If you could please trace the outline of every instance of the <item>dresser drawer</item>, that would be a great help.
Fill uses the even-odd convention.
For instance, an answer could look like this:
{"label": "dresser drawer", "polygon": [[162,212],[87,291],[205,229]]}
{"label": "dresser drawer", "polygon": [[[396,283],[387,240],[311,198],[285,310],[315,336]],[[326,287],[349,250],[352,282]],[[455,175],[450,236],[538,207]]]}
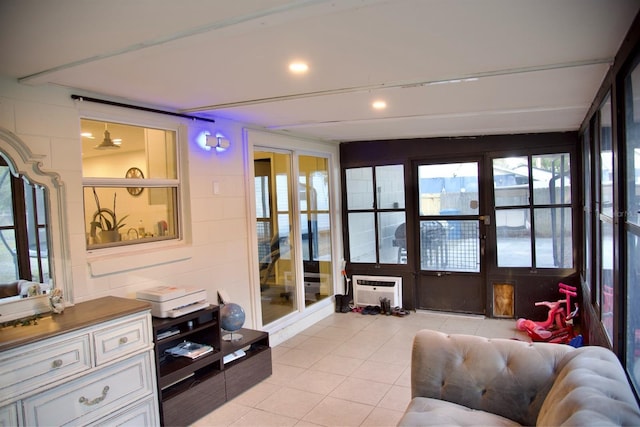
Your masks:
{"label": "dresser drawer", "polygon": [[74,374],[89,370],[91,366],[89,335],[85,334],[65,340],[46,340],[36,344],[25,346],[15,350],[0,353],[0,400],[36,389]]}
{"label": "dresser drawer", "polygon": [[106,324],[94,333],[96,367],[109,361],[114,360],[124,355],[150,347],[150,327],[149,314],[127,319],[128,320]]}
{"label": "dresser drawer", "polygon": [[90,423],[110,414],[136,400],[152,395],[154,391],[153,378],[148,374],[152,372],[151,363],[151,353],[147,352],[135,356],[112,366],[103,369],[97,372],[23,400],[23,408],[26,425],[35,426],[57,426],[71,424],[77,425]]}
{"label": "dresser drawer", "polygon": [[131,427],[156,426],[160,425],[158,418],[158,411],[153,396],[146,399],[112,415],[107,418],[99,420],[97,423],[90,425],[104,427],[108,426]]}

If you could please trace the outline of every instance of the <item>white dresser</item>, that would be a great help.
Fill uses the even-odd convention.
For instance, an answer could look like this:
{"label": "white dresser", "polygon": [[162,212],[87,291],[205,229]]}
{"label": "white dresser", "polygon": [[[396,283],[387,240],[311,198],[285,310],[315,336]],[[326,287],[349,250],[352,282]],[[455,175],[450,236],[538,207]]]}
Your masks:
{"label": "white dresser", "polygon": [[159,426],[158,404],[150,310],[147,303],[131,299],[107,297],[78,304],[59,315],[48,315],[38,321],[37,325],[0,328],[0,426],[41,426],[82,425]]}

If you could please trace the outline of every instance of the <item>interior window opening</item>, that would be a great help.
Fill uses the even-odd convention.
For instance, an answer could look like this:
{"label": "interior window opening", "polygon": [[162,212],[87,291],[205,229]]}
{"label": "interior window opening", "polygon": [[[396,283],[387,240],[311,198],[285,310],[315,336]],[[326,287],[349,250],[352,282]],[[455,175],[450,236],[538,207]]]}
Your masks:
{"label": "interior window opening", "polygon": [[179,214],[179,202],[180,182],[178,178],[177,131],[94,120],[81,119],[84,210],[87,250],[176,239],[180,239]]}

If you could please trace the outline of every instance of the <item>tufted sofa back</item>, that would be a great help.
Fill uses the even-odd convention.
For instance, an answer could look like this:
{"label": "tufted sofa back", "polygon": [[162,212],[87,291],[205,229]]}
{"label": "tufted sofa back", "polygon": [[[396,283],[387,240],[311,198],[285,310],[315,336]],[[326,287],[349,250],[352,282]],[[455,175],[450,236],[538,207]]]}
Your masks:
{"label": "tufted sofa back", "polygon": [[545,401],[541,408],[537,421],[538,425],[572,425],[576,426],[595,425],[640,426],[640,411],[622,366],[614,353],[605,348],[593,346],[580,348],[564,357],[558,367],[558,376]]}
{"label": "tufted sofa back", "polygon": [[535,425],[541,407],[559,372],[559,364],[565,355],[576,350],[572,347],[558,344],[530,343],[505,339],[491,339],[467,335],[449,335],[436,331],[424,330],[418,332],[414,338],[412,358],[412,397],[428,397],[453,402],[470,408],[482,410],[503,416],[525,425]]}

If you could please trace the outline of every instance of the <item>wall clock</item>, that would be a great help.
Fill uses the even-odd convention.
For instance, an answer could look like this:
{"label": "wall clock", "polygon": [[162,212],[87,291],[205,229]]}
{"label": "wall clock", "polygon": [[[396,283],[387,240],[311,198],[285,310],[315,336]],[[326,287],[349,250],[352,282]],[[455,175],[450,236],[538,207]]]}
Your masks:
{"label": "wall clock", "polygon": [[[136,167],[131,167],[133,168],[128,169],[125,176],[127,178],[140,179],[144,179],[143,173],[140,169]],[[144,187],[127,187],[127,191],[133,196],[139,196],[143,191]]]}

